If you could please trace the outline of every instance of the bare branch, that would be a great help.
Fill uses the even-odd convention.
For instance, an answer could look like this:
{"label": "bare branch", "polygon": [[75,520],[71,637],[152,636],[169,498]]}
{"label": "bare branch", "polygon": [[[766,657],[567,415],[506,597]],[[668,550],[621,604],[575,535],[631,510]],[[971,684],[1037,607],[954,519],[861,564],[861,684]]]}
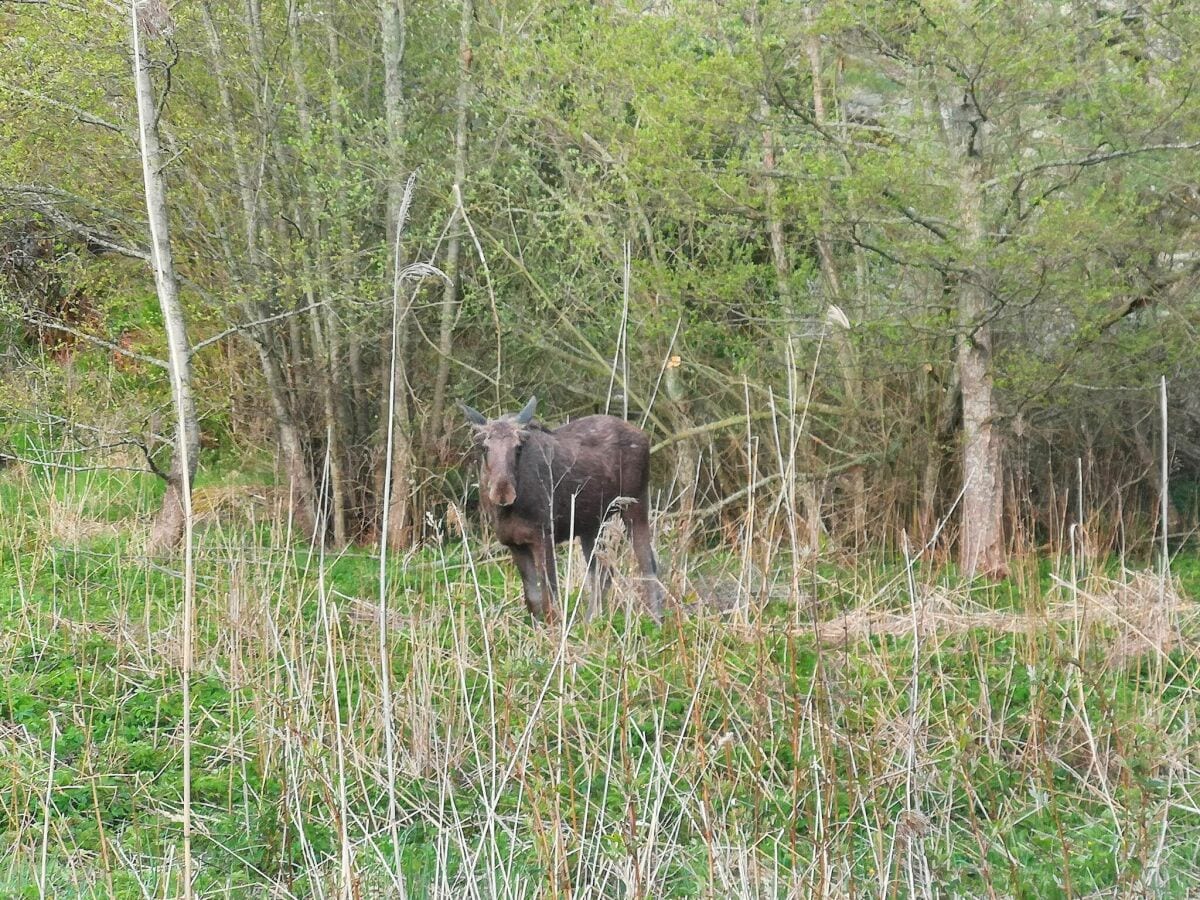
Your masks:
{"label": "bare branch", "polygon": [[116,238],[63,212],[60,204],[66,202],[78,204],[93,211],[109,215],[92,201],[78,195],[53,187],[35,184],[17,184],[13,185],[0,185],[0,195],[6,194],[24,196],[26,205],[47,218],[51,222],[60,228],[83,239],[88,243],[125,256],[150,262],[149,251],[123,244]]}
{"label": "bare branch", "polygon": [[163,481],[169,484],[170,480],[168,473],[164,472],[155,462],[149,449],[145,442],[137,439],[130,439],[128,443],[140,449],[151,472]]}
{"label": "bare branch", "polygon": [[[203,340],[197,342],[191,347],[190,355],[194,357],[202,350],[235,334],[246,332],[274,322],[280,321],[324,307],[328,304],[329,300],[321,300],[301,307],[247,322],[235,324]],[[429,263],[417,262],[404,267],[397,276],[401,281],[434,277],[446,280],[448,276],[437,267]],[[186,279],[181,279],[197,290],[203,296],[207,296],[195,285]]]}
{"label": "bare branch", "polygon": [[[8,85],[9,89],[17,94],[44,104],[72,113],[78,121],[103,128],[127,136],[132,136],[124,128],[72,104],[43,95],[15,85]],[[16,2],[43,2],[43,0],[16,0]],[[6,0],[7,3],[15,0]]]}
{"label": "bare branch", "polygon": [[687,515],[699,518],[706,518],[719,512],[726,507],[733,504],[757,490],[782,478],[781,474],[777,472],[768,475],[755,482],[744,487],[698,510],[684,511],[678,511],[663,517],[666,518]]}
{"label": "bare branch", "polygon": [[30,458],[11,453],[0,451],[0,462],[7,463],[18,463],[36,467],[48,468],[73,472],[122,471],[143,474],[144,469],[132,466],[110,465],[94,465],[86,466],[55,462]]}
{"label": "bare branch", "polygon": [[81,13],[89,13],[92,11],[77,4],[66,2],[63,0],[0,0],[0,3],[8,3],[17,6],[21,5],[32,6],[56,6],[59,8]]}
{"label": "bare branch", "polygon": [[306,306],[289,310],[270,316],[248,322],[233,325],[216,334],[196,343],[191,347],[190,355],[194,356],[201,350],[211,345],[219,342],[237,333],[249,331],[258,327],[308,312],[326,305],[329,301],[317,301]]}
{"label": "bare branch", "polygon": [[[760,488],[779,480],[783,477],[781,473],[775,472],[767,475],[757,481],[742,488],[700,509],[691,511],[690,515],[703,518],[713,515],[730,505],[744,498]],[[795,478],[798,484],[820,480],[878,460],[877,454],[863,454],[848,462],[824,468],[820,471]],[[679,511],[663,515],[668,519],[683,515]],[[738,420],[744,422],[745,417],[741,416]]]}
{"label": "bare branch", "polygon": [[993,187],[1013,178],[1026,179],[1032,175],[1059,168],[1085,168],[1124,158],[1147,154],[1163,152],[1194,151],[1200,148],[1200,141],[1190,142],[1169,143],[1150,145],[1106,152],[1095,151],[1089,155],[1073,159],[1061,159],[1039,164],[1028,169],[1008,173],[985,182],[984,187]]}
{"label": "bare branch", "polygon": [[945,223],[936,223],[920,214],[911,206],[906,204],[889,189],[884,189],[883,194],[906,219],[915,224],[926,229],[943,241],[948,241],[947,227]]}

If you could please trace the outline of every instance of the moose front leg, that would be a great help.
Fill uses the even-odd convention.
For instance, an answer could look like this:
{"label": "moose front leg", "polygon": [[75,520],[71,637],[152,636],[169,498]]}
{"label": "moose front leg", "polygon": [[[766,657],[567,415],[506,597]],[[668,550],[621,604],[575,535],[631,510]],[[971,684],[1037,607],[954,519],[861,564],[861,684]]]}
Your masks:
{"label": "moose front leg", "polygon": [[545,605],[539,566],[535,558],[535,554],[530,546],[518,545],[510,547],[514,561],[519,571],[522,581],[525,600],[528,609],[535,620],[545,619]]}
{"label": "moose front leg", "polygon": [[557,580],[556,563],[553,538],[546,536],[534,543],[531,548],[536,571],[541,581],[541,605],[540,616],[537,612],[533,613],[547,623],[552,623],[556,617],[557,607]]}

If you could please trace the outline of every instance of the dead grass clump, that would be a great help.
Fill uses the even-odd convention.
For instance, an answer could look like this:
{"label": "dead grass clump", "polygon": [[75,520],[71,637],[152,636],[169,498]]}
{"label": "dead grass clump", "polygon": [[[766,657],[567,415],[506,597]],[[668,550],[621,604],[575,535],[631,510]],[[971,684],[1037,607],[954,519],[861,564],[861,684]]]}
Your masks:
{"label": "dead grass clump", "polygon": [[[378,603],[357,597],[352,597],[335,592],[343,601],[342,613],[347,620],[363,626],[377,626],[379,621],[380,607]],[[391,605],[387,611],[387,630],[399,633],[409,630],[411,622],[410,617]]]}
{"label": "dead grass clump", "polygon": [[286,486],[232,484],[228,485],[209,485],[196,488],[192,496],[193,512],[198,522],[211,522],[222,521],[234,516],[242,517],[251,510],[267,512],[286,508],[288,497]]}
{"label": "dead grass clump", "polygon": [[1166,654],[1180,642],[1180,617],[1196,613],[1200,605],[1186,598],[1175,579],[1164,580],[1156,573],[1143,570],[1130,573],[1124,580],[1105,578],[1094,579],[1084,588],[1078,590],[1078,607],[1073,600],[1052,605],[1048,614],[1056,621],[1068,621],[1079,615],[1086,621],[1100,622],[1115,629],[1115,642],[1108,655],[1109,661],[1119,664],[1150,654]]}
{"label": "dead grass clump", "polygon": [[50,495],[47,505],[47,514],[44,520],[46,525],[48,539],[57,546],[79,547],[101,537],[117,537],[120,533],[120,527],[118,523],[106,521],[86,513],[84,501],[77,499],[62,501]]}
{"label": "dead grass clump", "polygon": [[920,636],[957,634],[975,628],[1009,631],[1026,630],[1030,614],[995,611],[981,608],[969,601],[965,591],[953,591],[941,585],[919,586],[915,608],[900,610],[865,607],[856,608],[818,625],[819,636],[827,641],[842,643],[878,635],[912,634],[915,628]]}
{"label": "dead grass clump", "polygon": [[1112,658],[1122,661],[1148,652],[1167,653],[1178,641],[1178,616],[1200,611],[1200,605],[1185,598],[1175,581],[1164,583],[1153,571],[1129,572],[1125,579],[1095,578],[1079,589],[1060,581],[1070,599],[1052,603],[1044,610],[1000,611],[967,607],[964,591],[955,592],[940,586],[929,586],[919,593],[915,607],[903,611],[857,608],[818,625],[819,636],[827,642],[843,643],[881,635],[913,634],[914,629],[923,636],[960,634],[976,628],[1001,633],[1022,633],[1048,625],[1073,622],[1102,624],[1114,628],[1117,635]]}

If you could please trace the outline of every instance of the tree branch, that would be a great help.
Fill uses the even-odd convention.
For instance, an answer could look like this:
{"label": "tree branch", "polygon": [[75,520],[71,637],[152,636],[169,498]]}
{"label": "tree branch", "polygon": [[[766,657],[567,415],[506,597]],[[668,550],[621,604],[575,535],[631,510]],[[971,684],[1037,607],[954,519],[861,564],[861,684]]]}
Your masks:
{"label": "tree branch", "polygon": [[87,333],[45,315],[32,315],[27,313],[20,316],[22,320],[38,326],[67,334],[84,341],[130,358],[167,370],[169,364],[164,360],[130,350],[115,343]]}
{"label": "tree branch", "polygon": [[[211,345],[219,342],[234,334],[251,330],[270,323],[282,320],[314,310],[326,305],[329,301],[324,300],[315,302],[303,307],[289,310],[263,318],[231,326],[216,334],[194,344],[190,350],[190,355],[194,356],[201,350]],[[257,338],[251,338],[257,342]]]}
{"label": "tree branch", "polygon": [[125,256],[150,262],[150,255],[147,250],[122,244],[119,240],[61,211],[59,201],[66,201],[79,204],[97,212],[103,212],[96,204],[82,197],[60,189],[37,184],[19,185],[0,185],[0,194],[22,195],[30,198],[24,202],[31,209],[43,215],[51,222],[66,231],[84,239],[88,243]]}
{"label": "tree branch", "polygon": [[894,207],[907,219],[914,224],[924,228],[943,241],[950,240],[944,226],[939,225],[922,216],[912,207],[906,204],[889,189],[883,189],[883,196],[893,203]]}
{"label": "tree branch", "polygon": [[[124,128],[71,104],[42,95],[16,85],[8,85],[9,89],[17,94],[55,108],[61,109],[73,114],[79,121],[106,129],[125,136],[132,136]],[[22,3],[43,2],[43,0],[15,0]],[[14,0],[6,0],[6,2],[14,2]]]}
{"label": "tree branch", "polygon": [[[691,511],[690,515],[699,518],[705,518],[718,512],[762,487],[782,479],[783,475],[777,472],[768,475],[698,510]],[[796,482],[802,484],[836,475],[877,460],[877,454],[864,454],[848,462],[827,468],[818,473],[811,473],[804,477],[796,478]],[[672,518],[685,514],[681,511],[666,515],[664,518]]]}
{"label": "tree branch", "polygon": [[993,187],[1013,178],[1024,179],[1036,174],[1054,169],[1076,167],[1083,168],[1098,165],[1115,160],[1145,154],[1163,152],[1192,151],[1200,149],[1200,141],[1150,145],[1106,152],[1095,151],[1087,156],[1071,159],[1052,160],[1026,169],[1008,173],[985,182],[984,187]]}

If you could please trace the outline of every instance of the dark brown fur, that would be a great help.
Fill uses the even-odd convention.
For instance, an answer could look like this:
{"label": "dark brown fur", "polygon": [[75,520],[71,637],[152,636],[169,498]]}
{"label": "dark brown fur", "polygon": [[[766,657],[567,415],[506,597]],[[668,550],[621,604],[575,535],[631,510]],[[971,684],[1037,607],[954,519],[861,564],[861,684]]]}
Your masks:
{"label": "dark brown fur", "polygon": [[595,543],[602,524],[613,515],[622,515],[645,582],[648,606],[656,619],[662,616],[662,588],[657,579],[657,566],[651,545],[648,515],[649,438],[642,430],[618,418],[601,415],[583,417],[551,431],[531,421],[534,400],[521,412],[490,421],[464,406],[474,428],[476,444],[481,448],[480,494],[482,507],[493,519],[498,539],[509,548],[522,577],[527,606],[535,619],[552,619],[557,607],[557,582],[554,545],[579,536],[588,565],[594,614],[608,588],[609,574],[595,557]]}

